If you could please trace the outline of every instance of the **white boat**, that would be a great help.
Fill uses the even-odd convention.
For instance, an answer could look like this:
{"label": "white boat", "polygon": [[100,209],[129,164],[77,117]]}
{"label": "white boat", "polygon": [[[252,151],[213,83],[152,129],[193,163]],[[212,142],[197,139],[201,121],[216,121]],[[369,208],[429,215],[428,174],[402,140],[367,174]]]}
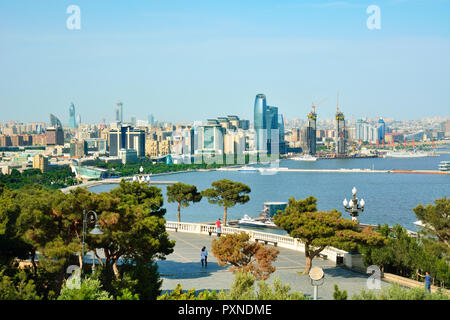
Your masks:
{"label": "white boat", "polygon": [[246,166],[244,166],[240,168],[239,167],[238,171],[257,171],[257,169],[252,167]]}
{"label": "white boat", "polygon": [[316,161],[317,159],[317,158],[309,154],[304,155],[299,157],[293,157],[292,160],[301,161],[309,161],[307,162]]}
{"label": "white boat", "polygon": [[259,221],[253,218],[252,218],[246,214],[236,223],[240,226],[258,227],[273,228],[277,228],[279,227],[275,225],[271,219],[267,219],[264,221]]}
{"label": "white boat", "polygon": [[439,170],[442,171],[450,171],[450,161],[441,161],[439,165]]}
{"label": "white boat", "polygon": [[432,155],[426,152],[420,151],[406,152],[408,151],[401,151],[399,152],[387,152],[385,156],[385,157],[400,158],[412,158],[427,157]]}

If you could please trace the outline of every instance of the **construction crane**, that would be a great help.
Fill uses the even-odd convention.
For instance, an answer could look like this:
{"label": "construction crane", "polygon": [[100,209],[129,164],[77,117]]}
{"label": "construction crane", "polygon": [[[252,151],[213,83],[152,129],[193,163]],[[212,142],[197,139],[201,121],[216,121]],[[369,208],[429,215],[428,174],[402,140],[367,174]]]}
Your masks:
{"label": "construction crane", "polygon": [[317,107],[321,104],[325,102],[328,98],[326,98],[324,99],[318,103],[316,104],[313,103],[315,102],[312,103],[313,113],[315,113],[315,111],[316,107]]}

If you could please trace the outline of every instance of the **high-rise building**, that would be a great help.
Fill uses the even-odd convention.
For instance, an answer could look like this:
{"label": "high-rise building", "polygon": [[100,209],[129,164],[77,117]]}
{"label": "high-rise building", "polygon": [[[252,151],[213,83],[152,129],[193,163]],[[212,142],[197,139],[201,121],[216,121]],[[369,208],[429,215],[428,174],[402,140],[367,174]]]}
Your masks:
{"label": "high-rise building", "polygon": [[336,133],[335,140],[335,150],[336,156],[345,156],[346,154],[346,137],[345,118],[343,113],[339,111],[339,103],[338,101],[337,107],[337,111],[335,117],[335,129]]}
{"label": "high-rise building", "polygon": [[[254,127],[256,134],[256,150],[259,152],[266,152],[271,153],[273,143],[275,149],[279,152],[279,141],[279,133],[276,133],[276,130],[279,130],[279,125],[278,108],[273,106],[267,106],[266,100],[266,96],[263,94],[258,94],[255,99],[254,110]],[[278,136],[272,136],[272,133],[276,134]]]}
{"label": "high-rise building", "polygon": [[69,127],[73,129],[77,128],[76,118],[75,113],[75,107],[73,103],[71,103],[69,109]]}
{"label": "high-rise building", "polygon": [[33,169],[40,169],[43,173],[47,171],[48,169],[48,158],[41,154],[36,154],[33,158]]}
{"label": "high-rise building", "polygon": [[150,114],[148,117],[148,121],[149,125],[154,126],[155,126],[155,120],[153,114]]}
{"label": "high-rise building", "polygon": [[208,119],[207,123],[200,126],[198,139],[199,139],[198,151],[203,154],[210,154],[212,155],[223,154],[224,148],[223,140],[224,140],[225,129],[221,125],[218,120],[212,119]]}
{"label": "high-rise building", "polygon": [[286,152],[285,134],[284,123],[284,118],[282,114],[278,114],[278,122],[279,138],[279,142],[280,154],[285,154]]}
{"label": "high-rise building", "polygon": [[8,135],[1,134],[0,137],[0,147],[4,147],[11,146],[12,142],[11,141],[11,137]]}
{"label": "high-rise building", "polygon": [[86,156],[88,152],[88,145],[86,141],[84,140],[72,140],[70,143],[70,155],[71,157],[82,158]]}
{"label": "high-rise building", "polygon": [[63,127],[48,127],[46,130],[45,134],[46,140],[46,144],[47,146],[64,145],[64,132],[62,128]]}
{"label": "high-rise building", "polygon": [[256,151],[267,151],[267,121],[266,116],[267,118],[267,113],[266,96],[263,94],[257,94],[255,99],[254,108],[254,128],[256,132]]}
{"label": "high-rise building", "polygon": [[[276,133],[276,130],[278,130],[278,108],[273,106],[267,106],[267,113],[266,117],[267,125],[266,124],[267,132],[267,149],[269,153],[271,152],[272,148],[272,143],[275,147],[275,150],[279,150],[279,140],[278,142],[275,140],[279,139],[279,133]],[[273,136],[273,134],[275,134],[278,136]]]}
{"label": "high-rise building", "polygon": [[224,153],[230,155],[238,155],[243,156],[246,149],[246,139],[245,134],[243,130],[238,130],[240,131],[231,131],[224,135]]}
{"label": "high-rise building", "polygon": [[317,115],[315,111],[311,111],[307,116],[306,139],[305,147],[305,151],[311,155],[315,155],[316,153],[316,144],[317,138],[316,129]]}
{"label": "high-rise building", "polygon": [[119,101],[118,102],[116,108],[116,122],[120,124],[123,123],[123,103]]}
{"label": "high-rise building", "polygon": [[381,117],[378,122],[378,132],[377,139],[379,143],[381,143],[385,142],[386,126],[384,121]]}
{"label": "high-rise building", "polygon": [[119,125],[117,129],[113,129],[109,131],[108,135],[109,155],[112,156],[119,156],[119,151],[122,149],[132,149],[137,151],[137,157],[145,157],[145,131],[136,129],[130,126],[121,126]]}
{"label": "high-rise building", "polygon": [[134,126],[136,126],[136,116],[132,116],[131,119],[131,124]]}
{"label": "high-rise building", "polygon": [[50,126],[53,127],[58,127],[62,128],[62,125],[60,121],[55,115],[51,114],[50,115]]}

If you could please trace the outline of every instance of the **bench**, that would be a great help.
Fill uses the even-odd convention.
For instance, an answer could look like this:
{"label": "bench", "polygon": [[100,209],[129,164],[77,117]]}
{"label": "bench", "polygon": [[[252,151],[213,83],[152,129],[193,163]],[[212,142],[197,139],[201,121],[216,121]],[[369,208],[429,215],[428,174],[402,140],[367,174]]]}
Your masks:
{"label": "bench", "polygon": [[175,227],[166,227],[166,229],[170,229],[175,231],[176,233],[178,228],[176,227]]}
{"label": "bench", "polygon": [[255,242],[259,242],[260,241],[264,242],[265,245],[269,244],[267,243],[272,243],[276,248],[277,246],[277,241],[270,240],[260,239],[255,239]]}

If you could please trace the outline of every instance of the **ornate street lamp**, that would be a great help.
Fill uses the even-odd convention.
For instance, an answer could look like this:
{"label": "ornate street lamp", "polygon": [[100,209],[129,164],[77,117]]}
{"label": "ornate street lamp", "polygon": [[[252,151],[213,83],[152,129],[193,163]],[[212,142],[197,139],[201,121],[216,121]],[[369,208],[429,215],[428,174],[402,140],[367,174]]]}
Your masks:
{"label": "ornate street lamp", "polygon": [[[83,279],[84,254],[85,246],[85,240],[88,223],[90,224],[94,223],[94,229],[90,230],[90,234],[95,235],[100,235],[104,233],[99,229],[97,222],[98,222],[98,217],[95,211],[90,211],[86,212],[86,210],[83,210],[83,221],[82,242],[82,260],[80,278],[80,283],[82,283]],[[95,253],[93,256],[93,268],[95,271]]]}
{"label": "ornate street lamp", "polygon": [[359,200],[356,196],[357,189],[353,186],[352,193],[352,198],[348,203],[347,199],[343,199],[343,205],[345,209],[345,211],[349,212],[352,218],[352,221],[357,222],[358,222],[357,216],[358,218],[359,214],[359,213],[364,211],[365,203],[364,199]]}

